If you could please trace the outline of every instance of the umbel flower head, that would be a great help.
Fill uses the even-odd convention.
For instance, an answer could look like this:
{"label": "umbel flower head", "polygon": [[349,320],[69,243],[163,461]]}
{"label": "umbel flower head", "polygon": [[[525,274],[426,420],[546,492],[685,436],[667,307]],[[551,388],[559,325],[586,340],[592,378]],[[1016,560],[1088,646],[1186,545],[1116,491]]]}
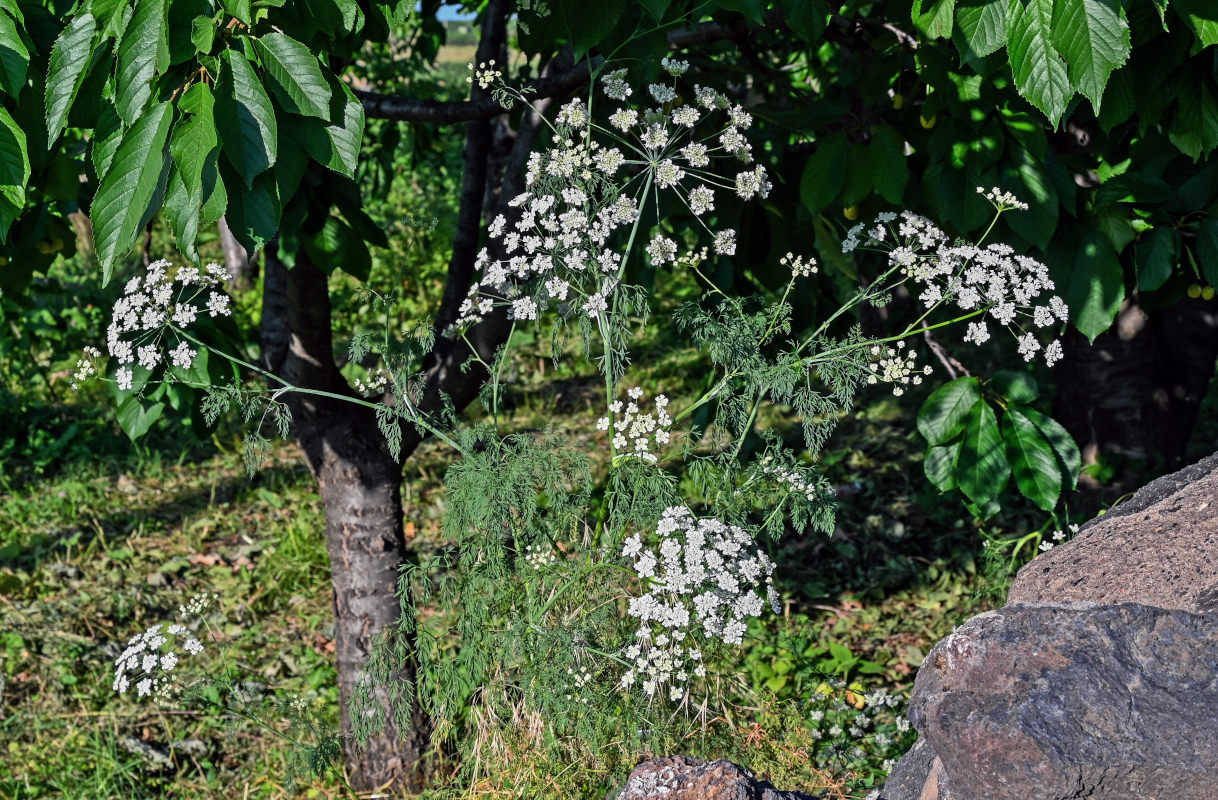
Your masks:
{"label": "umbel flower head", "polygon": [[770,581],[775,563],[755,545],[751,536],[742,528],[711,518],[697,519],[688,507],[674,506],[665,510],[655,529],[655,548],[648,547],[637,533],[626,540],[622,555],[633,560],[634,570],[648,591],[630,600],[627,614],[640,620],[636,641],[622,652],[632,664],[619,681],[623,689],[639,684],[649,698],[666,688],[669,699],[675,701],[685,696],[690,679],[706,675],[701,651],[693,639],[695,630],[705,639],[740,645],[750,617],[759,617],[767,602],[777,614],[779,598]]}
{"label": "umbel flower head", "polygon": [[[600,85],[608,98],[622,103],[634,95],[657,104],[646,108],[619,107],[606,113],[607,125],[600,125],[583,99],[570,100],[557,114],[553,142],[546,152],[533,152],[527,165],[526,190],[510,202],[512,220],[501,214],[489,227],[490,247],[482,250],[475,263],[476,279],[459,310],[458,327],[477,322],[498,306],[506,308],[513,319],[535,319],[555,302],[564,316],[579,315],[595,322],[614,307],[613,298],[624,273],[624,257],[609,239],[621,229],[639,226],[642,206],[653,193],[670,193],[692,213],[720,256],[735,254],[737,233],[732,229],[712,230],[705,220],[715,208],[716,192],[735,192],[741,199],[766,198],[772,187],[764,167],[753,163],[751,147],[743,132],[753,124],[751,114],[711,88],[695,86],[691,103],[682,101],[675,79],[689,68],[686,62],[666,58],[662,66],[673,82],[653,84],[636,93],[629,84],[627,68],[603,73]],[[657,232],[645,247],[648,259],[657,266],[684,262],[679,242]]]}
{"label": "umbel flower head", "polygon": [[[226,270],[218,264],[208,264],[203,271],[193,267],[181,267],[173,277],[168,272],[170,261],[159,260],[150,264],[145,276],[132,278],[126,284],[123,295],[114,305],[111,322],[107,330],[107,351],[120,365],[116,373],[118,388],[124,392],[132,388],[135,364],[149,371],[168,365],[189,369],[198,352],[181,334],[203,314],[213,317],[231,315],[230,300],[218,287],[226,276]],[[79,365],[77,376],[89,377],[90,371]]]}
{"label": "umbel flower head", "polygon": [[[1069,320],[1067,305],[1059,296],[1047,294],[1055,288],[1045,265],[1031,257],[1015,254],[1013,247],[1000,242],[984,246],[951,242],[946,234],[929,220],[908,210],[900,213],[881,212],[871,224],[859,223],[849,230],[842,244],[843,254],[864,247],[886,253],[889,268],[900,277],[898,283],[911,282],[910,289],[929,312],[943,305],[954,305],[963,312],[984,312],[983,316],[969,323],[964,340],[979,345],[990,339],[989,322],[1008,328],[1018,341],[1018,350],[1025,360],[1030,360],[1042,349],[1033,329],[1048,328]],[[1011,194],[995,190],[978,189],[1000,213],[1028,208]],[[1060,342],[1054,340],[1044,347],[1044,359],[1050,367],[1063,356]],[[891,370],[883,363],[878,367],[888,375],[903,371],[890,359]]]}
{"label": "umbel flower head", "polygon": [[[115,670],[112,690],[124,695],[133,684],[139,697],[152,695],[167,696],[172,682],[171,674],[183,659],[203,652],[204,648],[201,642],[193,636],[188,628],[180,624],[158,624],[150,627],[142,634],[137,634],[128,641],[126,648],[114,662]],[[179,609],[183,617],[198,616],[213,599],[215,595],[197,595]]]}

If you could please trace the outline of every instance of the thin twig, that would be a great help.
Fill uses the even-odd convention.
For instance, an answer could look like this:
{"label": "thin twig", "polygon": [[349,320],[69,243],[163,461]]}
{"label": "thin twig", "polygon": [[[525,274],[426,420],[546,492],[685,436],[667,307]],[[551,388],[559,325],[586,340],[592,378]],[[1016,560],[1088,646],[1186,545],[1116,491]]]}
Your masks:
{"label": "thin twig", "polygon": [[922,324],[924,338],[932,351],[947,371],[951,379],[956,379],[960,373],[971,378],[971,373],[963,364],[946,352],[945,348],[933,337],[927,322],[924,318]]}

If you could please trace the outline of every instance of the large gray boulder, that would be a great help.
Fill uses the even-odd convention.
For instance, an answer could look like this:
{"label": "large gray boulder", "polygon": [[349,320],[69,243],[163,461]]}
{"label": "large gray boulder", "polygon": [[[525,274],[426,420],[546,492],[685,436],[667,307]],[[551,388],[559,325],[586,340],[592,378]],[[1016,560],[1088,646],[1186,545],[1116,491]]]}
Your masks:
{"label": "large gray boulder", "polygon": [[936,800],[1092,798],[1098,800],[1218,800],[1218,512],[1218,459],[1217,455],[1147,485],[1128,501],[1083,526],[1075,539],[1041,555],[1019,572],[1004,608],[973,618],[935,646],[919,670],[909,715],[920,735],[919,743],[897,763],[880,795],[883,800]]}

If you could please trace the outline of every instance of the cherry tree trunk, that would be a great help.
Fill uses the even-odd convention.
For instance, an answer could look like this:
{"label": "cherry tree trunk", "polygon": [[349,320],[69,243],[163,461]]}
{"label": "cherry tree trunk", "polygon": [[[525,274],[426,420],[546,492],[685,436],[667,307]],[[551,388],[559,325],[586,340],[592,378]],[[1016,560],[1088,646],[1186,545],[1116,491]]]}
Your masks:
{"label": "cherry tree trunk", "polygon": [[[293,433],[316,480],[325,513],[324,533],[331,571],[336,630],[336,656],[343,732],[351,732],[350,699],[363,676],[374,636],[399,620],[400,607],[396,592],[399,567],[408,556],[404,543],[400,464],[392,458],[371,410],[342,400],[292,392],[286,396],[292,413]],[[263,353],[270,369],[295,386],[353,397],[333,358],[331,309],[326,276],[300,252],[292,269],[286,270],[267,248],[264,290]],[[384,692],[376,693],[386,714],[386,726],[361,749],[349,740],[344,753],[351,783],[359,791],[417,786],[422,778],[415,770],[426,748],[428,725],[416,710],[410,731],[397,729]],[[401,663],[397,680],[414,681],[413,663]]]}

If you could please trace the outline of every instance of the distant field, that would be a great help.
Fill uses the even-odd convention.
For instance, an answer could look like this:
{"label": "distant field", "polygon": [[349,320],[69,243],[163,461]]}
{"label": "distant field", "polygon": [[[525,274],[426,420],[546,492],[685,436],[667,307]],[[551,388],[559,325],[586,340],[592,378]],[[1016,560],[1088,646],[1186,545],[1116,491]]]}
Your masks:
{"label": "distant field", "polygon": [[440,49],[437,59],[437,63],[442,64],[457,64],[464,65],[471,62],[475,57],[477,48],[475,44],[463,44],[459,45],[446,45]]}

